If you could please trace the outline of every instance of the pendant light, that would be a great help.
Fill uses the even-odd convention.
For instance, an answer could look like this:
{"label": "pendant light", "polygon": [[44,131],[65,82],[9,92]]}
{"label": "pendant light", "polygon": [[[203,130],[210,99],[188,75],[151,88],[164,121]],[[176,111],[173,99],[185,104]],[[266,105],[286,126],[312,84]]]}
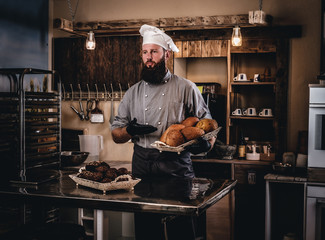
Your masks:
{"label": "pendant light", "polygon": [[89,50],[94,50],[96,46],[95,38],[94,36],[94,32],[92,31],[90,31],[87,36],[86,43],[86,48]]}
{"label": "pendant light", "polygon": [[240,28],[238,25],[233,28],[232,39],[232,45],[235,46],[241,46],[242,44],[242,37],[240,29]]}

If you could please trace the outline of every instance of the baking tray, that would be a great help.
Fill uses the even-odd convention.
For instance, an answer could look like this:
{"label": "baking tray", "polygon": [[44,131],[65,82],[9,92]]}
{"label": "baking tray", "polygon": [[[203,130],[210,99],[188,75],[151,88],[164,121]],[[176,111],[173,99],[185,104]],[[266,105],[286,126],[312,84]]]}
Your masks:
{"label": "baking tray", "polygon": [[[152,146],[160,151],[160,152],[165,151],[172,152],[176,152],[179,154],[183,151],[184,151],[186,147],[196,143],[199,141],[196,139],[189,141],[176,147],[174,147],[170,146],[165,143],[160,141],[156,141],[150,145]],[[211,132],[207,133],[202,136],[203,139],[208,140],[212,138],[213,137],[217,138],[217,136],[222,127],[220,127],[215,130]]]}
{"label": "baking tray", "polygon": [[[76,183],[77,187],[79,185],[99,190],[103,191],[104,196],[105,195],[107,191],[118,190],[122,189],[125,190],[132,190],[136,184],[137,184],[142,180],[138,178],[134,179],[129,175],[127,174],[118,176],[114,181],[107,183],[102,183],[82,178],[77,177],[78,174],[72,174],[68,176]],[[122,178],[126,178],[129,180],[125,181],[117,181]]]}

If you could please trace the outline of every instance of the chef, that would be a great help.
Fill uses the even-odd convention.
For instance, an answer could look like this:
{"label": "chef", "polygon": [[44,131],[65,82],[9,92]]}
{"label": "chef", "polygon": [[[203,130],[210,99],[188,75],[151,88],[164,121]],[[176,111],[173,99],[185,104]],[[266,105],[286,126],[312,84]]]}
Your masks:
{"label": "chef", "polygon": [[[132,161],[132,174],[139,178],[156,176],[163,177],[167,176],[193,178],[194,173],[190,156],[191,153],[196,154],[210,151],[216,139],[213,138],[208,141],[201,139],[198,143],[191,146],[185,151],[179,154],[170,152],[161,152],[150,145],[160,139],[161,134],[171,125],[181,122],[188,117],[193,116],[199,118],[211,118],[210,113],[199,90],[194,83],[188,80],[171,73],[167,67],[167,62],[171,55],[171,51],[177,52],[179,51],[171,38],[161,30],[153,26],[143,25],[140,29],[140,33],[143,38],[141,54],[143,62],[143,66],[141,74],[141,80],[128,89],[119,106],[117,115],[114,120],[111,127],[113,140],[117,143],[125,143],[131,139],[134,144],[134,151]],[[150,227],[146,226],[146,231],[150,231]],[[144,235],[136,239],[145,239]]]}

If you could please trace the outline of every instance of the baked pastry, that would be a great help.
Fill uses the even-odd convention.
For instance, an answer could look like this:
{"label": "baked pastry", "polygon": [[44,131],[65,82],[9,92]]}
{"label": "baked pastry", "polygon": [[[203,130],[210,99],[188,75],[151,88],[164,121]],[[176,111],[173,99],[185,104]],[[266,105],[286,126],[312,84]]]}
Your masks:
{"label": "baked pastry", "polygon": [[102,161],[94,161],[87,163],[85,167],[86,170],[91,171],[98,171],[96,170],[98,168],[100,170],[102,169],[97,167],[101,167],[100,166],[107,168],[105,169],[109,169],[110,167],[106,162]]}
{"label": "baked pastry", "polygon": [[122,167],[123,168],[119,168],[117,171],[117,174],[118,176],[128,174],[128,170],[127,169]]}
{"label": "baked pastry", "polygon": [[101,165],[97,167],[96,166],[95,171],[100,172],[106,172],[109,168],[109,166],[105,165]]}
{"label": "baked pastry", "polygon": [[218,127],[218,123],[213,119],[201,119],[196,125],[196,127],[203,129],[205,133],[206,133],[216,130]]}
{"label": "baked pastry", "polygon": [[78,176],[78,177],[94,181],[101,181],[103,178],[103,173],[99,172],[94,172],[85,170],[81,172]]}
{"label": "baked pastry", "polygon": [[200,120],[196,117],[189,117],[187,118],[180,123],[186,126],[184,127],[192,127],[196,125],[199,121]]}
{"label": "baked pastry", "polygon": [[166,142],[167,145],[175,147],[180,145],[184,143],[185,141],[184,137],[183,136],[183,135],[180,130],[171,130],[167,133]]}
{"label": "baked pastry", "polygon": [[108,183],[114,181],[112,179],[105,177],[101,180],[101,183]]}
{"label": "baked pastry", "polygon": [[167,145],[167,135],[169,131],[174,130],[178,130],[178,131],[186,127],[184,126],[186,125],[180,124],[174,124],[170,125],[162,135],[160,139],[160,141],[166,143]]}
{"label": "baked pastry", "polygon": [[200,137],[205,134],[204,130],[200,128],[196,127],[191,127],[192,126],[188,127],[185,127],[185,128],[181,130],[181,132],[183,135],[185,139],[185,141],[188,141],[199,138]]}
{"label": "baked pastry", "polygon": [[115,168],[112,168],[108,169],[105,173],[105,177],[109,178],[113,180],[118,176],[117,173],[117,169]]}

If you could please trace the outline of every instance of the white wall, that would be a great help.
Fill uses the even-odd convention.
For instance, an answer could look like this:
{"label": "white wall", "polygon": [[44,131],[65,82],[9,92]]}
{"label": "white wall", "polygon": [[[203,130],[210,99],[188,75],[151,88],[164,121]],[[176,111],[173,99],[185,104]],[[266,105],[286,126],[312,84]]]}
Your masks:
{"label": "white wall", "polygon": [[[290,65],[289,87],[288,100],[288,151],[295,151],[297,147],[298,130],[308,130],[308,84],[317,82],[316,77],[319,73],[320,60],[320,17],[321,1],[317,0],[269,0],[263,2],[263,10],[268,14],[272,15],[274,24],[281,25],[302,25],[303,29],[303,33],[301,38],[291,40]],[[259,0],[208,0],[204,1],[184,0],[167,0],[163,1],[153,0],[144,0],[140,1],[128,0],[80,0],[78,8],[75,17],[76,21],[85,21],[131,19],[141,19],[167,17],[194,16],[228,15],[231,14],[247,14],[249,10],[254,10],[258,9]],[[68,5],[66,0],[54,0],[53,12],[54,18],[60,17],[72,20],[68,10]],[[54,29],[54,37],[63,36],[68,36]],[[71,0],[73,9],[76,6],[77,0]]]}

